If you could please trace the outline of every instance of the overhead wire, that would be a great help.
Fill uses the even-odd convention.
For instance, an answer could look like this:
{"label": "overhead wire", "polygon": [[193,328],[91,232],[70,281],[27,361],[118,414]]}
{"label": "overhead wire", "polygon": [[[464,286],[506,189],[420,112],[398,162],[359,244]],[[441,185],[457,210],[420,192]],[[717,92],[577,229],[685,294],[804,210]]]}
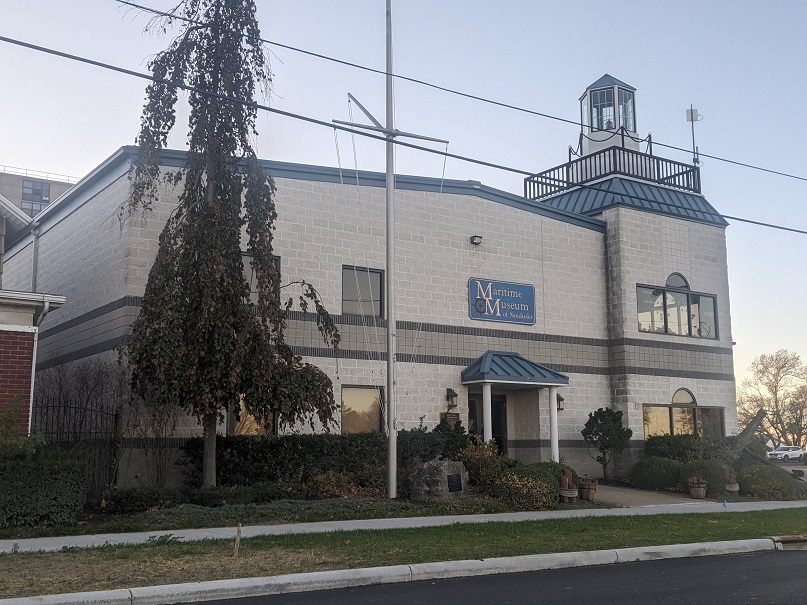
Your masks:
{"label": "overhead wire", "polygon": [[[299,114],[278,109],[269,106],[208,91],[179,82],[158,78],[151,75],[65,52],[0,35],[0,42],[3,42],[120,73],[145,80],[161,83],[204,96],[252,107],[264,111],[337,130],[341,130],[370,139],[387,142],[388,137],[357,130]],[[626,193],[617,193],[588,184],[575,184],[574,186],[613,194],[629,198],[711,216],[807,235],[807,230],[798,229],[785,226],[686,207]],[[499,164],[393,139],[392,142],[396,145],[429,153],[436,154],[470,163],[526,176],[532,176],[536,173]],[[358,170],[355,176],[358,180]]]}
{"label": "overhead wire", "polygon": [[[586,127],[583,123],[579,121],[561,117],[516,105],[446,87],[430,82],[416,78],[393,73],[392,77],[400,80],[409,82],[472,100],[580,127]],[[364,65],[267,39],[261,38],[263,43],[320,59],[380,75],[386,75],[386,71]],[[793,179],[807,182],[807,177],[793,174],[698,151],[700,157],[706,158],[742,167]],[[142,10],[156,15],[178,20],[197,25],[203,24],[203,22],[169,12],[156,9],[127,0],[112,0],[118,3]],[[692,153],[693,149],[688,149],[660,142],[654,140],[653,144],[662,147],[686,153]]]}

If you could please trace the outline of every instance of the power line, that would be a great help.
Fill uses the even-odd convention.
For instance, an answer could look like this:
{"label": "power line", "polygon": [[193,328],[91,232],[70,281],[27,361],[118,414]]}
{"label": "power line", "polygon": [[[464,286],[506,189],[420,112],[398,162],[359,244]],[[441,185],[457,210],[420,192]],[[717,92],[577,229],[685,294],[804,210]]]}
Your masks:
{"label": "power line", "polygon": [[[0,36],[0,41],[109,70],[146,80],[160,83],[205,96],[256,108],[268,112],[365,137],[371,139],[386,142],[386,137],[334,124],[306,116],[274,108],[261,104],[214,93],[181,83],[163,79],[110,64],[3,36]],[[625,193],[617,193],[588,184],[581,184],[576,186],[628,198],[708,216],[719,217],[780,230],[807,235],[807,231],[780,225],[725,215],[719,213],[693,209],[683,206]],[[535,173],[486,161],[434,149],[394,139],[394,144],[408,148],[522,175],[531,176]],[[684,218],[694,218],[691,216],[680,215]]]}
{"label": "power line", "polygon": [[[413,83],[458,96],[500,107],[581,127],[585,126],[581,122],[549,114],[453,89],[415,78],[392,73],[394,78]],[[386,75],[385,71],[293,46],[262,38],[261,42],[302,54],[380,75]],[[807,177],[792,174],[701,152],[699,150],[698,156],[730,164],[784,177],[807,182]],[[203,22],[149,7],[127,0],[113,0],[120,4],[127,5],[153,14],[183,21],[202,26]],[[691,150],[653,140],[653,144],[666,148],[691,154]]]}

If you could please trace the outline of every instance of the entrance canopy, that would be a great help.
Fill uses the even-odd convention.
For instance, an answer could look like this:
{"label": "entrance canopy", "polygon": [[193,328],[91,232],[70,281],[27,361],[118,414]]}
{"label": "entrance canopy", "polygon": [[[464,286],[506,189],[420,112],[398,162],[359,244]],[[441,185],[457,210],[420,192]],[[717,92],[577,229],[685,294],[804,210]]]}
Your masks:
{"label": "entrance canopy", "polygon": [[461,378],[462,384],[486,383],[505,383],[513,385],[552,386],[569,386],[569,378],[565,375],[533,362],[514,352],[487,351],[462,371]]}

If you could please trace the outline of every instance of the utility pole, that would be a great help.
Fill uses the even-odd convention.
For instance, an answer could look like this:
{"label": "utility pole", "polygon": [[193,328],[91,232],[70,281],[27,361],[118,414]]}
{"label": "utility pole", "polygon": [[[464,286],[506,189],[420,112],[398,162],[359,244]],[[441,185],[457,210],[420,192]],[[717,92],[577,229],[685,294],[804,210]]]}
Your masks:
{"label": "utility pole", "polygon": [[394,130],[393,93],[392,29],[391,0],[386,1],[386,126],[382,126],[361,104],[352,94],[348,93],[349,99],[353,101],[374,125],[372,126],[334,120],[334,123],[371,130],[383,133],[386,138],[386,267],[385,272],[387,329],[386,334],[386,402],[388,446],[388,498],[397,498],[397,443],[395,373],[396,327],[394,278],[395,270],[395,235],[394,174],[395,160],[394,139],[398,136],[448,144],[448,141]]}

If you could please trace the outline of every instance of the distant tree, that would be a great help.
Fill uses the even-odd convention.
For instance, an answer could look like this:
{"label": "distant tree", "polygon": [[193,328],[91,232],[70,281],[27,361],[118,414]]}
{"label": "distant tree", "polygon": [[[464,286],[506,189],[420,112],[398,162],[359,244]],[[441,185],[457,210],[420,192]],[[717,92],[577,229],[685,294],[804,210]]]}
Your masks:
{"label": "distant tree", "polygon": [[755,358],[750,367],[751,377],[742,382],[738,398],[738,419],[741,428],[746,426],[761,408],[767,412],[759,431],[765,440],[771,440],[778,444],[807,446],[807,368],[802,362],[799,355],[789,350],[781,349],[772,354],[762,354]]}
{"label": "distant tree", "polygon": [[627,446],[632,435],[632,430],[623,426],[622,419],[623,415],[621,411],[617,411],[607,408],[601,408],[590,413],[587,421],[581,433],[589,447],[592,447],[600,454],[596,456],[592,455],[602,466],[604,479],[608,478],[607,472],[608,466],[614,454],[618,454]]}
{"label": "distant tree", "polygon": [[[204,431],[203,486],[216,485],[215,452],[217,423],[230,411],[238,415],[242,407],[263,423],[278,414],[280,426],[318,419],[327,428],[337,408],[328,376],[293,353],[283,336],[291,300],[281,303],[283,285],[272,261],[274,224],[277,216],[273,197],[275,185],[262,167],[250,142],[256,137],[255,88],[269,89],[271,72],[260,39],[254,0],[183,0],[172,12],[172,16],[152,23],[149,28],[164,30],[179,21],[182,33],[148,64],[156,80],[149,85],[138,140],[139,155],[130,172],[131,191],[121,218],[150,210],[162,181],[182,185],[178,206],[160,234],[158,253],[148,279],[139,316],[133,326],[128,352],[134,392],[164,405],[182,407],[200,420]],[[175,122],[178,84],[191,88],[188,93],[190,107],[187,160],[181,170],[165,170],[159,160]],[[323,340],[336,349],[340,334],[312,285],[297,281],[299,306],[304,312],[312,305]],[[252,305],[241,254],[243,227],[246,234],[246,250],[256,277],[257,301]]]}

